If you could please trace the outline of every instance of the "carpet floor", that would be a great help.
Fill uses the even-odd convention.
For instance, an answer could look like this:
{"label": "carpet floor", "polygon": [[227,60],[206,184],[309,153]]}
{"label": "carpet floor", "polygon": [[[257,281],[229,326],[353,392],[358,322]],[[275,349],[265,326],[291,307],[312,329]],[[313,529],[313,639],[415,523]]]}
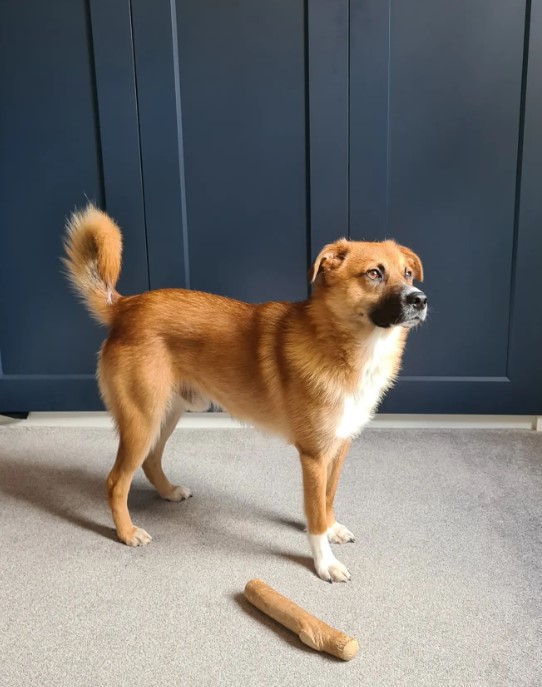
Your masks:
{"label": "carpet floor", "polygon": [[[116,542],[104,493],[104,479],[115,455],[116,441],[112,431],[95,428],[30,428],[21,424],[0,427],[0,683],[5,687],[117,687],[202,685],[360,685],[369,687],[538,686],[542,685],[542,433],[517,430],[369,430],[355,442],[344,468],[337,498],[337,518],[356,534],[356,543],[333,547],[353,575],[350,584],[328,584],[315,577],[303,528],[300,469],[293,449],[251,430],[176,430],[166,449],[165,467],[173,481],[191,487],[195,497],[183,503],[164,503],[138,473],[129,499],[133,521],[154,535],[150,546],[133,550]],[[314,614],[359,639],[360,654],[348,664],[304,647],[297,638],[245,602],[241,591],[251,577],[260,577]]]}

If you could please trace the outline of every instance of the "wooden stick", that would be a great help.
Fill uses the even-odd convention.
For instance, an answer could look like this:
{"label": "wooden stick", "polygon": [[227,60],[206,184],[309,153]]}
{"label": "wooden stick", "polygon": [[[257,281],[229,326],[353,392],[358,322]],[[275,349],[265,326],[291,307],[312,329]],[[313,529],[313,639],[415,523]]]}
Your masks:
{"label": "wooden stick", "polygon": [[298,635],[301,641],[308,646],[319,651],[323,651],[346,661],[350,660],[358,653],[359,647],[357,640],[333,628],[304,610],[289,599],[281,595],[260,579],[252,579],[246,585],[244,593],[247,600],[261,611]]}

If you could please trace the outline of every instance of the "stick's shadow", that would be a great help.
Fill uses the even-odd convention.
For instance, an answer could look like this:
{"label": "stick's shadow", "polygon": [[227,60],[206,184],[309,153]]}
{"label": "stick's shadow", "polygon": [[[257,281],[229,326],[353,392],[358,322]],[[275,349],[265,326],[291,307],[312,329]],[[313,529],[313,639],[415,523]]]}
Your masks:
{"label": "stick's shadow", "polygon": [[344,663],[341,660],[324,652],[319,652],[303,644],[297,636],[279,623],[256,608],[248,602],[243,593],[235,593],[232,597],[233,601],[249,616],[258,622],[268,630],[275,633],[278,636],[286,643],[302,653],[319,656],[322,660],[334,663]]}

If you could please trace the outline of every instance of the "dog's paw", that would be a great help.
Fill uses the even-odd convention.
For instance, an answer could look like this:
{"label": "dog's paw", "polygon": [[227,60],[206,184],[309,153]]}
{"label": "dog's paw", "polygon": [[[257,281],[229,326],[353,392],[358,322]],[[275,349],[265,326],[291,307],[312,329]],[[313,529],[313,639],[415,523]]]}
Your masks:
{"label": "dog's paw", "polygon": [[349,571],[341,562],[334,558],[324,563],[324,561],[316,564],[317,573],[321,579],[330,583],[335,582],[348,582],[351,578]]}
{"label": "dog's paw", "polygon": [[182,486],[172,487],[172,490],[161,496],[164,499],[173,502],[179,502],[187,499],[192,497],[192,493],[190,489],[186,487]]}
{"label": "dog's paw", "polygon": [[322,534],[308,534],[309,542],[313,556],[314,563],[317,574],[324,580],[330,582],[345,582],[350,579],[350,575],[346,567],[336,559],[331,550],[326,532]]}
{"label": "dog's paw", "polygon": [[355,542],[355,538],[354,534],[341,524],[336,521],[327,531],[327,536],[329,541],[333,543],[341,544],[349,542]]}
{"label": "dog's paw", "polygon": [[135,547],[139,546],[143,546],[149,543],[152,539],[151,535],[147,533],[143,528],[133,527],[129,534],[122,536],[119,535],[119,539],[124,543],[129,546]]}

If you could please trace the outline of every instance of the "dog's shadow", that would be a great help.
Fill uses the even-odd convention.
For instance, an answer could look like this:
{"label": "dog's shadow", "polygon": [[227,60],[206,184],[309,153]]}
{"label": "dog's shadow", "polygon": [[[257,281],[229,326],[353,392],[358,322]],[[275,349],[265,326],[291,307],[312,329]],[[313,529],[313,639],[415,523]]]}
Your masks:
{"label": "dog's shadow", "polygon": [[24,501],[31,507],[69,522],[78,527],[88,530],[112,540],[117,540],[116,533],[113,527],[108,527],[81,515],[73,504],[91,501],[105,502],[105,481],[81,468],[63,468],[41,462],[23,462],[0,456],[0,493],[19,501]]}
{"label": "dog's shadow", "polygon": [[[31,508],[68,522],[75,526],[92,532],[113,541],[117,541],[115,528],[100,523],[84,514],[93,511],[106,517],[108,513],[105,489],[105,477],[79,467],[66,467],[47,463],[47,458],[20,461],[0,454],[0,494],[25,503]],[[220,514],[237,515],[245,510],[248,517],[301,533],[304,527],[302,522],[291,519],[278,512],[259,507],[253,503],[245,504],[234,494],[221,494],[219,500],[214,498],[212,486],[208,484],[208,493],[201,495],[207,503],[212,502],[218,510],[217,517],[205,524],[206,536],[213,539],[216,546],[246,552],[249,548],[253,554],[264,556],[274,555],[315,572],[310,557],[294,554],[275,547],[266,547],[239,528],[223,527]],[[161,515],[171,513],[171,517],[178,517],[169,503],[162,501],[152,487],[142,487],[138,484],[130,491],[130,505],[138,513],[159,511]],[[201,535],[201,524],[196,514],[191,515],[190,508],[182,521],[185,529],[184,534]]]}

